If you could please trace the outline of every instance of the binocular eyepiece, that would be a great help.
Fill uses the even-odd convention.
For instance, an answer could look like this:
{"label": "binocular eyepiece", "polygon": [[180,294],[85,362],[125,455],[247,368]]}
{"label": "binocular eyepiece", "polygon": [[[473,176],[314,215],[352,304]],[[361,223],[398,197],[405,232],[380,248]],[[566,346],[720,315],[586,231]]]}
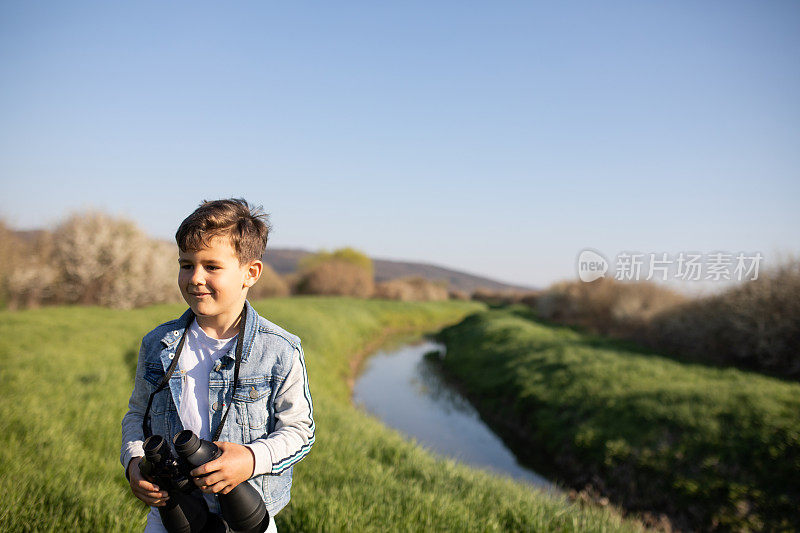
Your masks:
{"label": "binocular eyepiece", "polygon": [[141,472],[169,494],[166,505],[158,508],[162,523],[169,533],[264,533],[269,523],[269,515],[259,493],[247,482],[240,483],[227,494],[218,494],[222,517],[210,512],[202,494],[192,480],[189,471],[219,457],[222,453],[214,443],[199,438],[189,429],[176,434],[172,441],[179,457],[174,457],[165,439],[159,435],[149,436],[144,443],[145,455],[139,466]]}

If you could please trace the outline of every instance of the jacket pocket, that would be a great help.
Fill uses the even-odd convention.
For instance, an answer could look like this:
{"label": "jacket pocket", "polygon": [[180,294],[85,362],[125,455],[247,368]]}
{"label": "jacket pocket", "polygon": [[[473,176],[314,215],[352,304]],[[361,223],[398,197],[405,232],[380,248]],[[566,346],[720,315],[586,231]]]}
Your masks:
{"label": "jacket pocket", "polygon": [[[168,408],[168,402],[170,399],[170,393],[169,384],[153,396],[150,412],[152,414],[160,414],[165,412]],[[151,386],[151,394],[161,382],[165,375],[164,371],[160,364],[152,363],[148,363],[144,374],[145,379]]]}
{"label": "jacket pocket", "polygon": [[237,422],[241,427],[246,443],[259,438],[266,437],[268,433],[267,429],[269,416],[267,403],[268,403],[271,389],[269,382],[266,378],[255,381],[251,380],[240,384],[235,393],[233,399],[237,406]]}

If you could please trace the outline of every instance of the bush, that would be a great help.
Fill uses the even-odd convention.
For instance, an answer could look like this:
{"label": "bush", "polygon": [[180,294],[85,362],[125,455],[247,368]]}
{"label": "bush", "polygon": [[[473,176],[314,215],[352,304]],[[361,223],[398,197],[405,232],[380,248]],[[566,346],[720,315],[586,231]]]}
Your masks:
{"label": "bush", "polygon": [[334,260],[352,264],[361,268],[366,271],[369,277],[373,277],[374,273],[374,268],[372,260],[364,253],[350,247],[346,247],[330,252],[324,250],[301,258],[298,264],[298,270],[302,272],[308,272],[322,264]]}
{"label": "bush", "polygon": [[298,294],[336,295],[369,298],[374,292],[373,264],[371,259],[361,252],[352,248],[347,247],[330,252],[323,250],[315,254],[307,256],[301,259],[298,265],[298,273],[287,281],[292,285],[292,292]]}
{"label": "bush", "polygon": [[175,280],[177,245],[151,240],[139,230],[133,222],[108,216],[98,211],[71,216],[54,231],[53,260],[59,271],[60,298],[62,303],[95,304],[118,308],[128,308],[168,301],[177,301],[179,294]]}
{"label": "bush", "polygon": [[252,300],[273,297],[284,297],[290,295],[290,287],[286,280],[274,271],[268,264],[264,263],[264,267],[261,276],[256,284],[248,290],[248,298]]}
{"label": "bush", "polygon": [[478,301],[494,306],[511,305],[529,300],[536,297],[538,293],[534,291],[508,290],[493,290],[482,287],[476,290],[472,293],[471,300]]}
{"label": "bush", "polygon": [[374,282],[371,274],[361,266],[350,262],[337,259],[331,259],[320,263],[303,272],[295,290],[300,294],[333,295],[350,296],[362,298],[367,298],[371,296],[374,290]]}
{"label": "bush", "polygon": [[7,286],[10,307],[29,307],[44,304],[91,304],[119,308],[128,308],[163,302],[178,301],[181,297],[175,281],[177,247],[173,244],[149,239],[130,221],[114,218],[99,212],[72,215],[51,233],[43,232],[27,249],[24,261],[20,261],[9,274]]}
{"label": "bush", "polygon": [[567,281],[554,284],[537,297],[525,302],[543,318],[561,323],[580,326],[597,333],[633,340],[660,351],[701,362],[749,369],[800,380],[800,260],[790,259],[773,269],[763,272],[757,280],[749,281],[714,296],[691,299],[649,282],[622,283],[604,277],[593,282]]}
{"label": "bush", "polygon": [[20,251],[7,278],[8,307],[11,309],[32,308],[49,303],[57,303],[57,295],[59,274],[56,266],[52,264],[53,236],[48,232],[40,232],[29,242],[20,242]]}
{"label": "bush", "polygon": [[2,260],[0,264],[0,304],[13,309],[37,305],[41,298],[43,290],[52,284],[53,269],[37,250],[49,247],[48,235],[43,233],[35,236],[32,240],[26,240],[21,238],[10,229],[4,222],[0,221],[0,256]]}
{"label": "bush", "polygon": [[401,278],[380,282],[376,285],[374,296],[376,298],[405,301],[443,301],[448,299],[448,292],[446,286],[442,283],[433,282],[421,277],[412,277],[408,278]]}
{"label": "bush", "polygon": [[543,318],[571,325],[577,325],[598,333],[622,336],[631,336],[640,331],[655,314],[684,302],[688,299],[675,292],[650,282],[623,283],[610,278],[601,278],[593,282],[567,281],[557,283],[548,288],[536,298],[534,307],[539,315]]}
{"label": "bush", "polygon": [[730,365],[764,371],[796,379],[800,378],[800,261],[789,260],[772,271],[765,272],[756,280],[748,282],[718,295],[688,302],[678,307],[666,310],[653,318],[641,340],[649,345],[706,362]]}
{"label": "bush", "polygon": [[284,275],[282,277],[288,288],[289,288],[290,294],[299,294],[299,287],[302,280],[303,276],[300,272],[295,271]]}
{"label": "bush", "polygon": [[468,301],[471,299],[471,295],[467,292],[462,290],[456,289],[450,289],[448,292],[449,299],[454,300]]}

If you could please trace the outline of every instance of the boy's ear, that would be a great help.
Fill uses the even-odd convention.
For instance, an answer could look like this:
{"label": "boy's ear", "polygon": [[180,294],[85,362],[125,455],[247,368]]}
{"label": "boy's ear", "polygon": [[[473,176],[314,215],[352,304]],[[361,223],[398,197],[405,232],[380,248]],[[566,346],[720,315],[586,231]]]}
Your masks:
{"label": "boy's ear", "polygon": [[244,284],[245,287],[252,287],[258,280],[263,270],[263,262],[259,260],[253,260],[249,265],[247,270],[245,279]]}

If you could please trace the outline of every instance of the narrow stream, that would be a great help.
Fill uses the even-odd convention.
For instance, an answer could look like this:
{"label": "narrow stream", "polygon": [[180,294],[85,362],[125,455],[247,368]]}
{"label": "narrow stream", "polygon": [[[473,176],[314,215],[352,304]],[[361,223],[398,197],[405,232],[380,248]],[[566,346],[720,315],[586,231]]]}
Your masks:
{"label": "narrow stream", "polygon": [[451,457],[461,462],[515,478],[549,490],[556,490],[555,485],[533,471],[520,465],[513,454],[482,420],[470,403],[448,385],[440,375],[435,364],[424,359],[424,354],[431,351],[445,352],[445,345],[425,340],[378,352],[367,360],[364,371],[355,383],[353,395],[354,403],[381,419],[384,423],[415,439],[423,446],[437,453]]}

